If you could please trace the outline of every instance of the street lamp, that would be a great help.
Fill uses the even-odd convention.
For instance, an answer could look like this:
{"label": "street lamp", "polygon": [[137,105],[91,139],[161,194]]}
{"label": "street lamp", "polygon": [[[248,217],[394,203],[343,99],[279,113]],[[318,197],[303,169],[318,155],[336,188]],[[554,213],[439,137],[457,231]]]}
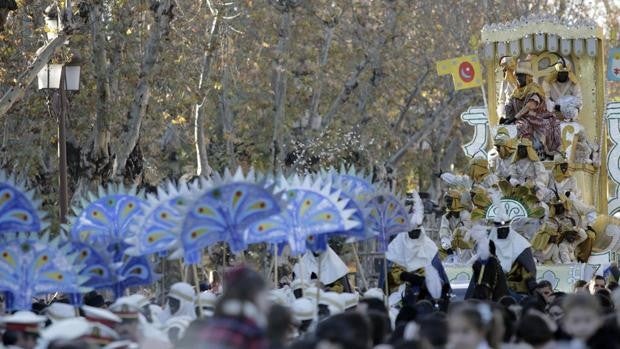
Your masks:
{"label": "street lamp", "polygon": [[65,223],[68,209],[67,159],[66,152],[66,117],[68,110],[68,103],[66,91],[75,91],[79,90],[79,82],[80,72],[79,59],[74,55],[72,60],[65,65],[59,64],[47,64],[38,74],[38,85],[40,89],[54,90],[52,97],[52,109],[58,120],[58,146],[59,168],[59,195],[60,217],[61,223]]}
{"label": "street lamp", "polygon": [[46,31],[47,39],[51,41],[57,37],[60,30],[61,25],[59,19],[58,12],[57,8],[55,4],[51,4],[44,10],[44,14],[46,26]]}

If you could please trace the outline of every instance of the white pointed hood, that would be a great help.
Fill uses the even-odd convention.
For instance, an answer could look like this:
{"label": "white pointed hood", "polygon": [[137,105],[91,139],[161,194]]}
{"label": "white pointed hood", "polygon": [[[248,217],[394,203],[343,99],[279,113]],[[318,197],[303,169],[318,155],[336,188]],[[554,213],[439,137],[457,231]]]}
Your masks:
{"label": "white pointed hood", "polygon": [[418,239],[410,239],[407,233],[399,233],[388,246],[386,254],[386,258],[392,262],[397,264],[405,268],[409,272],[425,267],[431,264],[432,261],[438,251],[437,247],[431,239],[427,237],[423,228],[421,228],[421,233]]}
{"label": "white pointed hood", "polygon": [[[325,252],[322,252],[317,258],[310,252],[305,253],[300,260],[294,265],[293,270],[297,279],[309,281],[312,273],[316,274],[322,284],[327,285],[331,284],[345,276],[348,272],[348,268],[346,265],[334,251],[328,246]],[[319,264],[320,266],[320,274],[319,271]]]}
{"label": "white pointed hood", "polygon": [[185,316],[191,319],[196,319],[195,306],[195,298],[196,296],[193,287],[187,283],[179,282],[171,286],[168,296],[177,299],[180,303],[179,309],[172,315],[168,301],[159,317],[160,322],[164,324],[173,317]]}
{"label": "white pointed hood", "polygon": [[499,239],[497,235],[497,228],[493,227],[488,238],[493,241],[495,245],[497,257],[502,265],[502,269],[507,273],[510,271],[514,262],[523,251],[531,246],[531,245],[526,239],[511,228],[509,233],[506,239]]}

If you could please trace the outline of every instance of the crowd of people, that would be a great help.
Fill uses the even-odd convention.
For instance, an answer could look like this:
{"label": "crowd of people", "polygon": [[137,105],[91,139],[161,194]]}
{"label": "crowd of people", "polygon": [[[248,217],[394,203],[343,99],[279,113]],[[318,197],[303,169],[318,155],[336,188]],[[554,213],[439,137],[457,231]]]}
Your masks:
{"label": "crowd of people", "polygon": [[351,292],[341,300],[317,297],[324,285],[317,280],[305,287],[286,285],[274,291],[258,272],[244,266],[231,267],[225,274],[220,295],[217,290],[208,290],[198,294],[186,283],[175,283],[168,292],[163,309],[139,294],[123,297],[110,304],[99,294],[91,293],[85,296],[85,305],[77,309],[60,299],[48,305],[33,303],[33,311],[20,311],[2,318],[4,347],[18,349],[122,348],[237,349],[400,349],[433,349],[448,348],[469,349],[532,348],[536,349],[569,348],[620,348],[620,290],[616,290],[617,284],[607,284],[604,277],[597,276],[589,282],[577,281],[572,293],[556,292],[548,281],[537,283],[535,292],[519,300],[507,295],[495,302],[472,299],[451,301],[442,308],[426,300],[401,307],[397,313],[390,313],[381,289],[370,289],[363,293]]}

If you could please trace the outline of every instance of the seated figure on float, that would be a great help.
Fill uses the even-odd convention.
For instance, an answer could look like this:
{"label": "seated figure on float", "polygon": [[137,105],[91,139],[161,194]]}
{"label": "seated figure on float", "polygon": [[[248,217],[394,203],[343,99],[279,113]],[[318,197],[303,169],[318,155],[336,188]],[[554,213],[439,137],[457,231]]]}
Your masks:
{"label": "seated figure on float", "polygon": [[581,195],[580,190],[573,175],[573,172],[567,159],[561,155],[557,153],[554,163],[549,181],[548,189],[549,189],[547,200],[551,200],[555,192],[563,194],[572,201],[579,200]]}
{"label": "seated figure on float", "polygon": [[518,82],[518,87],[514,90],[512,95],[505,106],[505,117],[500,120],[500,124],[517,124],[517,129],[518,137],[527,138],[531,140],[536,151],[546,157],[552,157],[556,152],[560,150],[561,142],[561,134],[560,125],[554,114],[548,111],[546,107],[545,95],[542,89],[534,80],[530,62],[523,60],[518,63],[516,70],[516,78]]}
{"label": "seated figure on float", "polygon": [[491,188],[497,185],[499,179],[494,173],[490,171],[488,161],[485,157],[475,156],[469,163],[469,177],[472,181],[472,185],[479,185],[486,188]]}
{"label": "seated figure on float", "polygon": [[548,184],[548,173],[543,164],[539,159],[532,145],[532,141],[526,138],[520,138],[517,148],[513,156],[509,171],[510,184],[514,186],[520,185],[533,184],[538,188],[546,188]]}
{"label": "seated figure on float", "polygon": [[340,293],[345,292],[349,292],[350,288],[346,276],[349,271],[347,266],[331,247],[327,246],[326,251],[318,252],[309,251],[303,255],[293,267],[293,281],[302,280],[306,282],[316,282],[318,287],[323,290]]}
{"label": "seated figure on float", "polygon": [[504,179],[510,176],[510,166],[517,146],[515,138],[511,138],[508,132],[505,128],[500,128],[494,138],[494,149],[490,150],[488,154],[490,168],[499,179]]}
{"label": "seated figure on float", "polygon": [[393,264],[388,275],[388,284],[391,293],[397,292],[402,298],[403,305],[413,306],[417,302],[425,299],[434,302],[441,302],[447,306],[451,291],[449,280],[441,262],[436,244],[427,236],[422,225],[423,210],[414,210],[411,221],[412,229],[408,232],[398,234],[389,244],[385,257]]}
{"label": "seated figure on float", "polygon": [[582,93],[576,78],[572,71],[572,65],[570,61],[564,57],[560,57],[560,60],[554,65],[555,69],[544,81],[542,85],[546,98],[547,109],[553,112],[559,120],[566,121],[577,121],[579,111],[583,104]]}
{"label": "seated figure on float", "polygon": [[499,96],[497,105],[498,105],[497,111],[500,118],[505,118],[505,106],[508,102],[514,91],[518,87],[518,83],[515,74],[517,63],[515,58],[510,56],[505,56],[500,59],[499,64],[499,68],[502,72],[503,76],[499,90]]}
{"label": "seated figure on float", "polygon": [[572,203],[565,195],[555,191],[555,199],[549,202],[549,211],[540,230],[534,236],[531,243],[536,259],[541,263],[552,262],[557,264],[562,263],[572,263],[577,261],[575,250],[578,246],[586,240],[587,235],[584,229],[580,215],[572,208]]}
{"label": "seated figure on float", "polygon": [[439,231],[441,250],[442,256],[445,256],[445,261],[454,263],[465,262],[471,258],[472,243],[465,238],[466,232],[471,226],[471,214],[466,208],[467,203],[466,200],[466,193],[454,189],[450,189],[445,195],[446,213],[442,216]]}

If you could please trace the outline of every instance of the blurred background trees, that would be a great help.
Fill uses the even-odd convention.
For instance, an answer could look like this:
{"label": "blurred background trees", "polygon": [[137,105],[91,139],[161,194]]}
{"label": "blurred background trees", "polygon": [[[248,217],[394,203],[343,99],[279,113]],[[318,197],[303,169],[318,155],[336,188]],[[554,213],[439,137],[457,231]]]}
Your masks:
{"label": "blurred background trees", "polygon": [[[478,52],[480,28],[486,23],[509,21],[531,13],[550,12],[560,16],[593,17],[606,27],[612,43],[617,45],[619,9],[612,1],[539,1],[448,0],[426,1],[390,0],[105,0],[73,0],[72,17],[83,24],[70,33],[68,44],[55,51],[51,61],[63,63],[78,57],[82,68],[81,91],[69,93],[68,146],[70,192],[78,194],[113,179],[150,188],[166,178],[189,177],[232,166],[254,167],[264,171],[301,171],[345,163],[371,171],[379,177],[392,176],[400,190],[415,188],[437,194],[437,172],[462,168],[466,161],[460,147],[472,131],[458,117],[468,106],[483,105],[480,90],[454,91],[449,77],[437,77],[435,61]],[[25,95],[0,116],[3,131],[0,137],[0,165],[39,188],[50,211],[57,210],[57,121],[51,116],[48,92],[36,90],[36,81],[27,88]],[[3,29],[0,33],[0,97],[20,82],[20,77],[45,43],[44,9],[52,4],[64,8],[64,1],[34,0],[0,0]],[[617,96],[618,88],[610,85],[610,96]]]}

